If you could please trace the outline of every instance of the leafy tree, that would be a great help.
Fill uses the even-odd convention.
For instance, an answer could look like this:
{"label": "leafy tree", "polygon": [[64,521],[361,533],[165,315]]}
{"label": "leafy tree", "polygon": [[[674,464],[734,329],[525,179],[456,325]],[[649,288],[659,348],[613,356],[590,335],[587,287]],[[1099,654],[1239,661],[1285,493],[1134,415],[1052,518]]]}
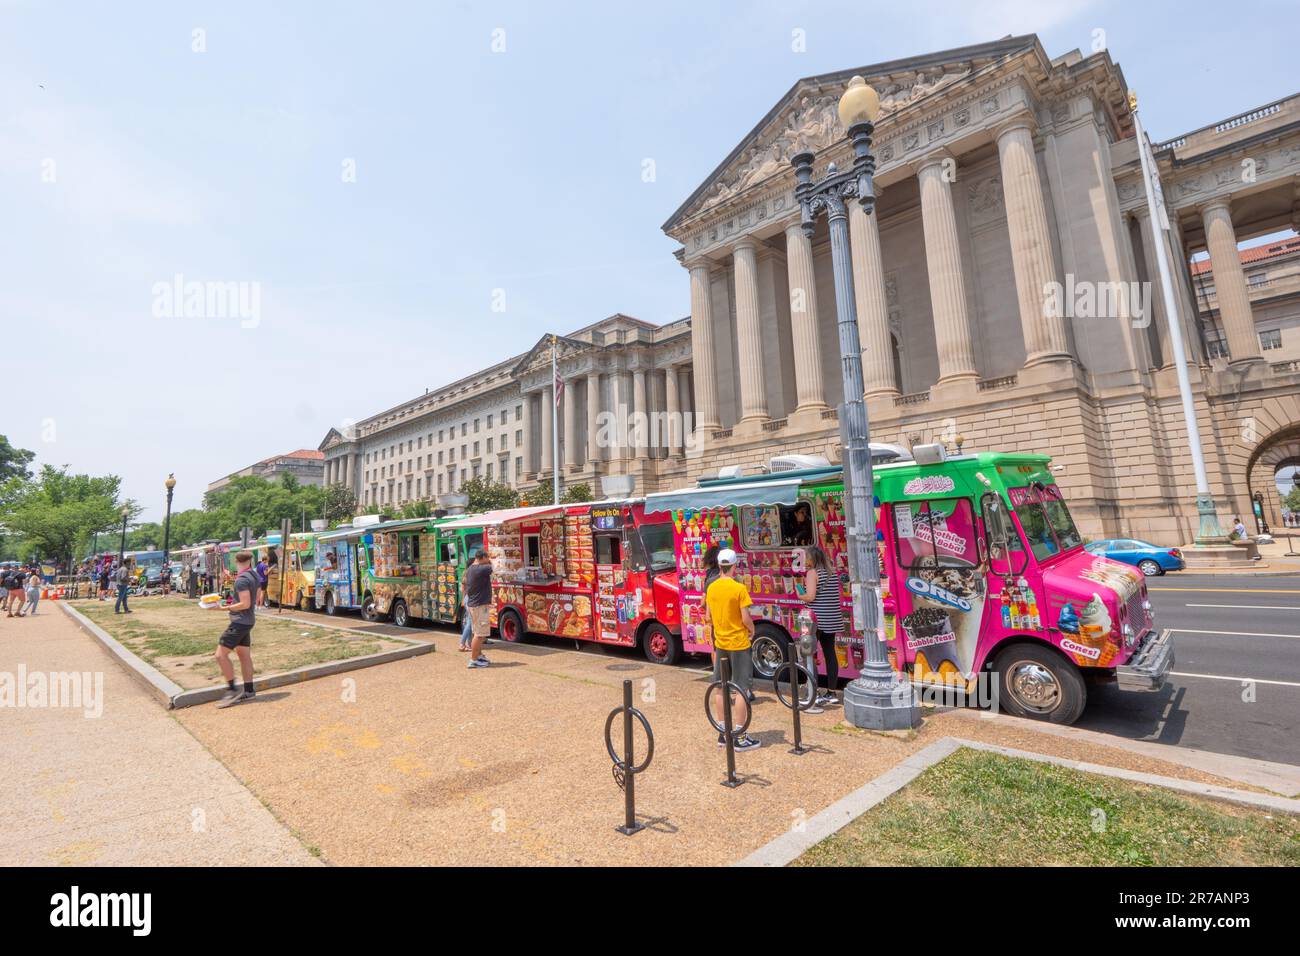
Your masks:
{"label": "leafy tree", "polygon": [[1285,497],[1282,501],[1283,506],[1293,513],[1300,512],[1300,484],[1297,484]]}
{"label": "leafy tree", "polygon": [[[222,488],[205,494],[203,509],[212,519],[203,536],[229,540],[237,539],[242,528],[248,527],[254,537],[269,531],[278,531],[282,519],[290,518],[297,530],[304,518],[308,520],[322,516],[325,500],[325,490],[317,486],[300,484],[293,475],[280,475],[274,482],[258,476],[240,476]],[[174,516],[173,533],[177,530]]]}
{"label": "leafy tree", "polygon": [[0,434],[0,484],[15,478],[25,482],[32,477],[28,466],[36,455],[31,451],[13,447],[6,436]]}
{"label": "leafy tree", "polygon": [[561,497],[561,503],[574,503],[589,502],[595,500],[590,485],[584,482],[581,482],[567,487],[564,491]]}
{"label": "leafy tree", "polygon": [[405,503],[399,510],[397,516],[401,518],[423,518],[431,516],[434,509],[432,504],[426,500],[418,500]]}
{"label": "leafy tree", "polygon": [[468,496],[468,511],[472,513],[517,507],[519,500],[518,493],[509,485],[480,476],[466,480],[460,485],[458,492]]}
{"label": "leafy tree", "polygon": [[[113,475],[98,477],[82,474],[69,474],[66,467],[58,468],[46,465],[8,507],[4,522],[9,532],[19,534],[22,539],[21,550],[24,556],[70,561],[80,551],[89,546],[96,530],[104,536],[121,527],[120,479]],[[142,510],[132,502],[126,502],[128,522]]]}
{"label": "leafy tree", "polygon": [[357,503],[356,498],[352,491],[342,484],[332,484],[325,489],[323,512],[323,516],[332,526],[349,521],[357,513]]}

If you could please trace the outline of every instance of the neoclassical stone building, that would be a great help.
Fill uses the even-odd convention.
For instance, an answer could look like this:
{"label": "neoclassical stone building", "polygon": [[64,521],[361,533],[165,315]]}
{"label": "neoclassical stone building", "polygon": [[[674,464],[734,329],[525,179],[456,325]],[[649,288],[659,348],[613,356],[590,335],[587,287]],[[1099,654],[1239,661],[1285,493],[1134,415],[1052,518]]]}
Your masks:
{"label": "neoclassical stone building", "polygon": [[[1165,240],[1170,251],[1212,481],[1223,508],[1245,514],[1256,463],[1300,423],[1299,355],[1274,352],[1264,361],[1237,243],[1300,223],[1300,97],[1267,106],[1156,146],[1172,228],[1154,234],[1146,210],[1130,107],[1122,72],[1106,53],[1049,58],[1034,35],[803,79],[796,83],[664,224],[689,275],[697,411],[713,452],[684,465],[691,478],[723,462],[759,465],[778,450],[817,451],[837,460],[840,379],[829,246],[824,223],[810,242],[799,228],[789,156],[811,148],[820,167],[851,160],[834,108],[850,76],[861,73],[882,95],[875,140],[878,199],[874,216],[855,207],[850,220],[853,269],[873,438],[904,444],[936,439],[968,449],[1046,450],[1085,531],[1189,541],[1195,525],[1194,489],[1152,243]],[[1201,316],[1195,304],[1188,258],[1207,250],[1217,292],[1216,314]],[[1205,343],[1220,326],[1228,356],[1209,359]]]}
{"label": "neoclassical stone building", "polygon": [[[1034,35],[800,79],[665,222],[689,283],[690,317],[659,327],[619,314],[557,340],[563,393],[559,466],[564,484],[632,472],[645,492],[687,482],[729,463],[757,471],[775,454],[803,451],[839,460],[838,406],[842,399],[833,284],[825,222],[809,241],[799,228],[790,155],[814,150],[818,173],[850,158],[835,106],[850,76],[861,73],[882,95],[875,139],[878,203],[870,217],[855,206],[850,221],[853,271],[873,439],[902,444],[939,440],[954,448],[1046,451],[1086,533],[1147,536],[1166,542],[1190,540],[1196,524],[1194,487],[1164,308],[1155,271],[1155,243],[1163,241],[1173,264],[1176,295],[1211,480],[1225,518],[1248,513],[1250,492],[1261,491],[1278,517],[1272,472],[1279,462],[1300,461],[1300,336],[1272,334],[1300,324],[1300,281],[1262,288],[1237,244],[1300,226],[1300,96],[1267,105],[1155,146],[1171,228],[1153,230],[1143,194],[1132,114],[1122,73],[1107,53],[1048,56]],[[381,507],[445,493],[481,473],[546,496],[552,469],[550,335],[528,352],[325,437],[326,479],[350,484],[364,505]],[[601,420],[639,415],[684,416],[691,432],[601,431]]]}

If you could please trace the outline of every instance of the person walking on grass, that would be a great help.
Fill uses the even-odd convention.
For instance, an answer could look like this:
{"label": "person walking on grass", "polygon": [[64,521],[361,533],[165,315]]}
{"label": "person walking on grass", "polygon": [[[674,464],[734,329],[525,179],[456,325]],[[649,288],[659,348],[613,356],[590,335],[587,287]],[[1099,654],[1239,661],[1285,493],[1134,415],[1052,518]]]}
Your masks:
{"label": "person walking on grass", "polygon": [[114,613],[134,613],[129,609],[128,598],[131,578],[130,571],[126,564],[122,563],[116,570],[114,576],[117,592]]}
{"label": "person walking on grass", "polygon": [[462,587],[470,618],[472,636],[470,648],[470,658],[467,665],[469,669],[489,666],[489,661],[482,653],[483,644],[490,632],[490,609],[492,597],[491,587],[492,567],[489,558],[483,550],[479,549],[472,554],[473,561],[464,574]]}
{"label": "person walking on grass", "polygon": [[[751,651],[754,623],[750,608],[753,602],[746,586],[735,579],[737,556],[734,550],[725,547],[717,555],[719,575],[708,587],[705,596],[705,622],[712,629],[714,654],[714,680],[721,680],[721,663],[724,658],[730,662],[731,680],[742,692],[732,703],[737,722],[743,724],[746,711],[752,700],[752,662]],[[734,749],[740,752],[761,747],[761,742],[747,734],[737,734],[734,738]],[[718,744],[723,747],[726,742],[723,734],[719,733]]]}
{"label": "person walking on grass", "polygon": [[824,550],[818,547],[812,547],[807,550],[808,570],[805,577],[803,599],[813,612],[817,640],[824,658],[826,674],[826,690],[817,696],[815,707],[836,706],[839,702],[834,692],[838,689],[838,659],[836,653],[836,639],[843,631],[843,622],[840,580]]}
{"label": "person walking on grass", "polygon": [[[240,550],[235,556],[237,571],[233,584],[233,603],[225,607],[231,617],[227,628],[220,637],[215,656],[223,677],[228,685],[227,692],[217,704],[218,709],[255,699],[254,674],[251,652],[251,633],[256,622],[255,605],[259,589],[258,577],[253,567],[253,555],[248,550]],[[243,683],[242,688],[237,686],[230,651],[235,651],[239,659]]]}
{"label": "person walking on grass", "polygon": [[110,588],[110,568],[106,559],[100,565],[98,577],[99,585],[99,601],[106,601]]}

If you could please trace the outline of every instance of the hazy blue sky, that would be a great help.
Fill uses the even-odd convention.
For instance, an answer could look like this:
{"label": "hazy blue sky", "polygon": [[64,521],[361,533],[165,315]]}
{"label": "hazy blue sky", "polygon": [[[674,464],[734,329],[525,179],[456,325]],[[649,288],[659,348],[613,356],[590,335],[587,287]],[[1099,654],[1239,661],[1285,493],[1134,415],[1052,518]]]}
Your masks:
{"label": "hazy blue sky", "polygon": [[[368,415],[529,347],[546,331],[566,332],[618,311],[661,323],[688,313],[688,284],[659,225],[798,77],[1037,31],[1049,55],[1091,47],[1097,29],[1136,90],[1152,137],[1163,139],[1300,90],[1293,48],[1300,24],[1295,2],[1256,2],[1238,9],[1220,2],[844,2],[468,3],[0,2],[0,327],[6,331],[0,431],[47,462],[124,476],[126,492],[160,518],[166,472],[177,473],[177,506],[195,506],[209,480],[266,456],[318,443],[331,424]],[[154,317],[153,288],[179,274],[188,280],[260,282],[260,322]],[[807,52],[791,51],[794,29],[806,31]],[[505,290],[505,314],[492,312],[494,289]],[[642,182],[643,160],[655,161],[656,181]],[[206,53],[192,51],[194,29],[204,30]],[[505,52],[492,52],[495,30],[504,30]],[[342,181],[347,160],[355,161],[356,182]]]}

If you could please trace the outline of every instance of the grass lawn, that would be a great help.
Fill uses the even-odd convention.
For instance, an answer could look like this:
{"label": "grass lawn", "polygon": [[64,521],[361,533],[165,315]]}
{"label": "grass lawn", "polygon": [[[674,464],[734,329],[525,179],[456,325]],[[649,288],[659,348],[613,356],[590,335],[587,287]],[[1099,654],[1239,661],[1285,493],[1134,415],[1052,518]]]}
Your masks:
{"label": "grass lawn", "polygon": [[[202,609],[186,599],[157,597],[131,598],[132,615],[114,615],[112,601],[75,601],[73,606],[148,663],[184,688],[198,688],[220,682],[220,672],[213,655],[219,638],[230,620],[227,611]],[[273,614],[259,615],[252,636],[253,662],[258,677],[279,673],[307,665],[348,659],[408,645],[380,636],[312,626],[288,620],[277,620]]]}
{"label": "grass lawn", "polygon": [[793,866],[1147,865],[1152,866],[1263,865],[1300,865],[1300,818],[1179,795],[1166,790],[981,751],[962,749],[922,773],[915,781],[803,855]]}

